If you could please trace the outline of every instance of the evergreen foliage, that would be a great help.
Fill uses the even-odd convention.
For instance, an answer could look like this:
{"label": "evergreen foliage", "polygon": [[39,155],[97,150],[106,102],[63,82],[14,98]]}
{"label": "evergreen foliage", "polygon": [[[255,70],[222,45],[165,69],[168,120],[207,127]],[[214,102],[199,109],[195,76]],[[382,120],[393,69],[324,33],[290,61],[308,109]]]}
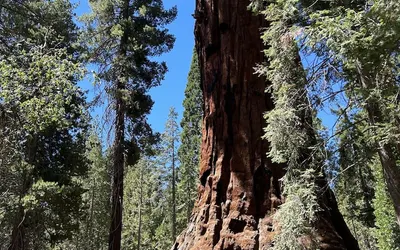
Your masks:
{"label": "evergreen foliage", "polygon": [[379,155],[389,193],[392,199],[398,220],[400,220],[400,192],[398,188],[400,181],[400,169],[397,163],[399,155],[399,107],[398,103],[399,83],[399,53],[400,49],[398,43],[400,36],[399,22],[400,6],[398,1],[382,0],[371,3],[367,2],[363,5],[362,1],[354,5],[341,5],[309,14],[309,25],[305,30],[305,41],[309,53],[313,53],[321,59],[317,66],[313,65],[314,83],[319,84],[324,81],[328,81],[331,86],[337,84],[346,95],[347,103],[342,113],[350,110],[359,109],[365,111],[368,122],[365,128],[371,135],[366,142],[373,144],[375,152]]}
{"label": "evergreen foliage", "polygon": [[316,179],[320,176],[323,153],[316,139],[316,132],[313,122],[313,111],[309,101],[306,89],[307,84],[304,70],[301,64],[295,39],[296,26],[292,26],[298,19],[296,8],[297,1],[279,0],[270,4],[261,12],[270,23],[270,27],[264,31],[262,38],[269,47],[265,52],[270,61],[267,65],[259,65],[256,72],[267,77],[271,81],[271,85],[267,91],[271,92],[275,105],[274,109],[264,115],[268,125],[265,129],[265,137],[270,143],[270,149],[267,155],[276,163],[288,163],[287,172],[283,178],[285,201],[278,210],[275,217],[279,225],[279,233],[275,238],[273,249],[300,249],[304,247],[312,249],[316,248],[315,242],[310,242],[306,247],[298,238],[310,236],[312,240],[316,239],[313,224],[320,209],[318,204]]}
{"label": "evergreen foliage", "polygon": [[149,157],[142,157],[135,166],[129,166],[126,177],[124,195],[127,197],[124,209],[123,225],[124,223],[122,249],[140,249],[145,250],[162,249],[159,245],[159,239],[157,236],[157,229],[164,219],[162,210],[160,205],[162,201],[162,181],[156,160]]}
{"label": "evergreen foliage", "polygon": [[35,1],[2,1],[0,5],[1,33],[0,58],[0,111],[2,119],[0,131],[2,143],[0,167],[3,179],[0,185],[1,193],[6,195],[1,197],[0,203],[2,214],[1,248],[16,249],[44,249],[72,236],[73,232],[78,229],[81,216],[82,197],[83,189],[77,180],[78,176],[84,175],[87,169],[87,162],[84,155],[87,121],[83,92],[75,85],[84,72],[74,53],[78,50],[74,46],[76,39],[77,30],[72,21],[72,5],[67,1]]}
{"label": "evergreen foliage", "polygon": [[183,102],[184,111],[181,123],[182,131],[180,136],[181,144],[178,150],[178,154],[180,165],[180,179],[178,185],[179,201],[177,219],[178,227],[177,231],[179,232],[183,230],[188,222],[193,208],[196,195],[198,179],[198,173],[200,161],[201,132],[202,112],[202,95],[200,87],[200,76],[199,63],[196,51],[194,50],[187,85],[185,91],[185,98]]}
{"label": "evergreen foliage", "polygon": [[[119,250],[121,246],[124,168],[126,150],[132,157],[127,159],[130,165],[134,165],[138,159],[138,155],[150,141],[155,141],[155,136],[147,122],[146,117],[150,112],[153,102],[147,92],[152,88],[159,85],[167,70],[166,64],[151,59],[172,49],[175,40],[165,27],[175,19],[177,12],[175,7],[165,11],[162,0],[147,0],[143,1],[133,0],[91,0],[90,4],[93,12],[85,18],[86,24],[86,32],[85,37],[87,41],[90,61],[97,64],[99,68],[97,75],[98,82],[102,83],[109,99],[110,107],[114,114],[112,122],[115,133],[114,138],[112,207],[109,243],[109,249]],[[130,138],[126,138],[127,133]]]}
{"label": "evergreen foliage", "polygon": [[344,116],[337,129],[340,132],[338,145],[339,155],[338,165],[339,165],[337,180],[335,187],[335,191],[337,195],[339,207],[348,225],[354,236],[358,241],[361,249],[369,250],[378,249],[375,241],[373,232],[375,224],[374,208],[372,204],[375,193],[375,185],[376,181],[371,166],[372,158],[374,157],[373,146],[367,142],[368,133],[362,131],[365,126],[364,117],[362,113],[356,113],[350,117]]}
{"label": "evergreen foliage", "polygon": [[123,249],[156,249],[161,250],[169,248],[174,240],[173,231],[175,227],[175,233],[177,229],[178,202],[180,194],[177,189],[180,175],[177,151],[179,143],[179,127],[177,121],[177,114],[174,108],[171,108],[165,127],[165,131],[162,134],[160,145],[153,149],[154,155],[144,157],[134,166],[129,166],[126,177],[125,182],[124,194],[127,199],[124,209]]}
{"label": "evergreen foliage", "polygon": [[161,158],[162,164],[165,172],[164,177],[166,181],[166,185],[165,196],[166,198],[168,215],[170,218],[168,221],[169,229],[167,229],[169,233],[170,237],[165,247],[171,246],[177,235],[177,223],[176,219],[177,215],[177,203],[178,199],[177,194],[177,186],[179,173],[178,156],[177,152],[179,144],[180,138],[180,129],[177,120],[178,115],[175,108],[171,107],[169,113],[168,118],[165,125],[165,130],[162,135],[162,151]]}
{"label": "evergreen foliage", "polygon": [[[398,102],[398,45],[399,37],[398,20],[400,5],[397,1],[376,1],[369,3],[362,1],[343,2],[334,0],[328,4],[305,1],[279,1],[253,1],[250,7],[266,16],[271,25],[264,33],[263,38],[269,47],[266,53],[271,62],[258,67],[257,72],[266,75],[272,83],[271,89],[277,107],[266,115],[267,120],[266,137],[271,143],[269,157],[278,162],[288,162],[290,175],[290,159],[296,159],[300,152],[304,154],[308,148],[318,151],[312,142],[316,142],[309,133],[295,127],[308,122],[297,115],[305,107],[294,103],[303,96],[311,96],[310,101],[300,101],[311,110],[333,104],[340,107],[336,113],[343,120],[334,136],[339,136],[339,158],[340,172],[336,188],[342,211],[353,232],[358,239],[362,249],[386,248],[379,243],[379,231],[384,231],[385,225],[377,226],[378,221],[385,221],[386,228],[391,228],[391,223],[380,214],[380,219],[372,204],[374,188],[378,183],[375,171],[371,169],[371,161],[377,152],[384,170],[385,182],[393,201],[398,201],[398,163]],[[295,230],[285,230],[285,225],[281,225],[281,232],[274,247],[285,249],[295,246],[301,235]],[[292,210],[280,218],[286,219],[291,216],[285,223],[291,226],[299,211]],[[296,66],[300,61],[297,47],[306,56],[305,72],[302,65]],[[278,215],[286,210],[287,202],[278,210]],[[286,189],[290,189],[291,183],[284,179]],[[288,53],[288,43],[294,49],[292,54]],[[377,194],[374,200],[378,199],[383,203],[382,196]],[[377,236],[378,244],[373,240],[372,235]],[[323,163],[324,156],[316,161]],[[336,98],[343,93],[344,99]],[[293,239],[290,244],[286,239]],[[296,186],[297,191],[303,190]],[[308,223],[300,222],[304,226]],[[297,229],[302,227],[296,224]],[[305,144],[305,148],[300,147]]]}
{"label": "evergreen foliage", "polygon": [[71,249],[87,250],[96,249],[102,250],[107,248],[107,241],[109,225],[110,209],[110,200],[111,188],[109,168],[110,166],[110,161],[109,157],[103,153],[101,142],[97,130],[93,128],[86,142],[86,153],[85,155],[89,162],[88,174],[78,178],[79,183],[80,183],[85,191],[82,198],[82,210],[83,215],[79,222],[79,230],[75,231],[72,238],[61,242],[53,247],[54,250]]}
{"label": "evergreen foliage", "polygon": [[110,169],[110,160],[103,152],[101,142],[96,132],[92,132],[87,142],[87,148],[86,157],[91,163],[89,169],[87,178],[83,178],[82,184],[86,191],[83,197],[83,202],[86,208],[85,215],[85,219],[81,222],[80,233],[78,236],[80,245],[78,249],[100,249],[98,250],[106,249],[107,245],[106,245],[109,227],[110,207],[111,181],[109,167]]}
{"label": "evergreen foliage", "polygon": [[[176,237],[185,227],[190,218],[196,197],[202,132],[203,98],[200,87],[201,75],[197,53],[193,53],[183,104],[184,110],[180,130],[177,111],[171,107],[162,136],[153,132],[146,119],[154,103],[148,91],[160,85],[167,71],[166,64],[155,58],[172,49],[175,39],[166,28],[177,16],[177,8],[165,9],[162,0],[88,0],[93,12],[80,18],[86,25],[79,29],[74,21],[73,6],[69,0],[0,0],[0,249],[16,250],[31,249],[55,250],[70,249],[90,250],[94,249],[159,250],[169,249]],[[267,47],[264,53],[269,62],[256,66],[256,73],[266,78],[270,85],[266,91],[272,96],[275,108],[265,114],[266,124],[264,139],[269,141],[268,157],[274,162],[287,164],[286,174],[281,180],[283,188],[282,201],[274,216],[274,241],[271,249],[279,250],[318,249],[320,232],[316,222],[324,211],[320,198],[325,190],[325,174],[333,175],[331,186],[335,191],[341,213],[362,250],[400,250],[399,206],[400,202],[400,105],[400,2],[396,0],[315,1],[311,0],[252,0],[249,9],[265,16],[268,25],[261,37]],[[76,84],[86,75],[85,63],[95,65],[94,81],[101,91],[94,101],[107,97],[107,112],[105,116],[114,131],[114,145],[105,149],[100,132],[95,129],[88,133],[90,119],[84,93]],[[329,108],[337,117],[333,134],[322,138],[317,112]],[[326,146],[332,138],[335,144],[330,160]],[[329,159],[335,167],[326,170]],[[195,18],[203,18],[199,12]]]}
{"label": "evergreen foliage", "polygon": [[379,250],[396,250],[400,249],[400,229],[396,221],[396,216],[395,212],[393,208],[393,204],[388,193],[381,166],[379,161],[376,159],[371,163],[371,167],[374,171],[374,176],[376,180],[375,185],[375,197],[373,200],[374,214],[376,218],[375,225],[376,227],[373,232],[375,237],[377,241],[377,246]]}

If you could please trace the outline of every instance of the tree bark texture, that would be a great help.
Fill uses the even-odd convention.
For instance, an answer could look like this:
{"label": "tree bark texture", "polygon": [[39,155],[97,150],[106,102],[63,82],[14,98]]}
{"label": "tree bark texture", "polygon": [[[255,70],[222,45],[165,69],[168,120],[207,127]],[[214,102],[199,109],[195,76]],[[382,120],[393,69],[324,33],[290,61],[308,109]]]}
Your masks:
{"label": "tree bark texture", "polygon": [[[117,106],[116,112],[117,116],[116,116],[115,139],[114,145],[113,168],[112,197],[111,224],[109,234],[109,250],[117,250],[121,249],[122,221],[123,188],[124,168],[124,154],[123,150],[124,140],[124,119],[123,102],[122,97],[118,97],[116,102]],[[118,89],[118,90],[122,90],[121,83]]]}
{"label": "tree bark texture", "polygon": [[140,197],[139,201],[139,205],[138,218],[139,216],[138,230],[137,249],[138,250],[142,249],[141,248],[141,244],[142,226],[142,215],[143,197],[143,184],[144,186],[143,179],[143,170],[142,166],[138,166],[140,167],[140,188],[139,193],[140,191],[139,197]]}
{"label": "tree bark texture", "polygon": [[[195,16],[196,20],[195,32],[197,49],[199,56],[204,107],[203,128],[200,169],[200,182],[197,200],[187,228],[178,238],[172,248],[174,250],[202,250],[215,249],[222,250],[239,249],[243,250],[268,249],[273,245],[273,238],[277,232],[273,230],[274,222],[272,218],[277,208],[284,200],[281,195],[282,187],[279,180],[284,174],[284,165],[272,163],[266,156],[268,149],[268,142],[262,139],[263,129],[266,125],[262,114],[273,108],[272,98],[265,91],[267,84],[266,80],[254,74],[254,67],[265,60],[263,53],[264,46],[260,38],[261,28],[267,27],[263,17],[253,15],[247,8],[250,0],[197,0]],[[337,207],[336,201],[326,182],[321,184],[325,189],[323,200],[326,212],[320,213],[321,218],[317,224],[319,232],[320,249],[358,249],[357,244],[347,227]],[[351,242],[346,246],[345,240]]]}

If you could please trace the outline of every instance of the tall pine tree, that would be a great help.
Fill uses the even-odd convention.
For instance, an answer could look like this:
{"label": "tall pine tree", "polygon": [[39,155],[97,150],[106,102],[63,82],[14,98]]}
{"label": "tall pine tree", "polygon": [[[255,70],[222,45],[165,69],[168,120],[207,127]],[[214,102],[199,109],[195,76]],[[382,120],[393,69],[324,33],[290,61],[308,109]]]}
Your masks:
{"label": "tall pine tree", "polygon": [[179,140],[179,126],[177,122],[177,118],[178,114],[175,110],[175,108],[171,107],[169,113],[168,118],[165,125],[165,130],[162,136],[162,157],[163,163],[166,173],[166,178],[167,182],[166,193],[167,200],[169,207],[170,225],[169,223],[170,229],[169,228],[170,235],[170,244],[175,240],[177,231],[177,194],[178,172],[178,157],[177,152]]}
{"label": "tall pine tree", "polygon": [[180,177],[178,185],[179,200],[178,219],[178,232],[184,229],[190,218],[191,212],[193,208],[197,189],[200,159],[201,133],[202,116],[203,112],[202,110],[203,102],[202,93],[200,87],[200,73],[198,57],[196,52],[194,50],[187,85],[185,91],[185,98],[183,102],[184,111],[182,120],[181,121],[182,132],[180,137],[181,143],[178,150],[178,154],[180,165]]}
{"label": "tall pine tree", "polygon": [[[166,26],[174,20],[177,14],[176,7],[166,11],[161,0],[94,0],[90,1],[93,13],[86,17],[87,25],[87,32],[86,37],[90,51],[90,55],[93,63],[97,63],[99,67],[98,78],[104,85],[109,98],[113,115],[112,123],[114,127],[113,165],[111,225],[109,233],[109,249],[117,250],[121,248],[122,215],[125,154],[128,145],[136,151],[129,154],[136,155],[141,147],[143,137],[151,136],[151,130],[146,121],[146,116],[150,111],[153,103],[148,93],[149,89],[159,85],[167,70],[166,64],[151,60],[152,58],[170,50],[174,42],[174,37],[168,33]],[[132,165],[139,159],[135,158],[128,162]],[[130,138],[125,137],[129,134]]]}

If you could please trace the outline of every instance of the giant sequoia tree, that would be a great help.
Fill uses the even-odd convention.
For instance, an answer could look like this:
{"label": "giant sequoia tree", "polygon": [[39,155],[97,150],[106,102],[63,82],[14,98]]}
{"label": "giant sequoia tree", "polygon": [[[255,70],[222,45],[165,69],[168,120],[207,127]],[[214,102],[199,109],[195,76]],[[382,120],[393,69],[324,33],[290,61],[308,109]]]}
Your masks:
{"label": "giant sequoia tree", "polygon": [[[254,66],[264,61],[263,44],[260,38],[260,28],[268,27],[262,16],[254,16],[248,9],[249,1],[232,0],[228,1],[207,0],[197,2],[195,15],[196,21],[195,31],[197,48],[199,56],[204,107],[202,147],[201,151],[199,196],[188,226],[174,244],[173,249],[266,249],[273,245],[274,236],[280,231],[273,231],[274,224],[273,215],[275,211],[285,200],[282,194],[282,186],[279,181],[285,174],[285,164],[272,163],[266,154],[269,146],[267,141],[261,139],[265,125],[263,113],[274,108],[271,96],[265,92],[268,83],[265,79],[254,74]],[[331,192],[321,192],[322,197],[319,202],[324,211],[318,214],[315,227],[319,230],[318,239],[320,249],[358,249],[357,243],[351,235],[339,212],[334,198]],[[322,183],[321,187],[328,187]]]}

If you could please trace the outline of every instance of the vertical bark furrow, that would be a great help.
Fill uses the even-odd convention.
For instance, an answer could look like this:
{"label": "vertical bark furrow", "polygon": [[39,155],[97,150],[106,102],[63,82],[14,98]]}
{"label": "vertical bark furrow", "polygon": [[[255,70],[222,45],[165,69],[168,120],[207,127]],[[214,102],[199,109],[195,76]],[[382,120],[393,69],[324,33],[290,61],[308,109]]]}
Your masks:
{"label": "vertical bark furrow", "polygon": [[[197,45],[200,57],[201,78],[204,102],[204,128],[200,175],[202,184],[199,188],[200,197],[196,204],[188,229],[182,234],[178,249],[229,249],[234,247],[244,249],[254,249],[259,246],[258,239],[258,217],[264,217],[267,212],[264,201],[268,196],[268,185],[270,176],[265,175],[266,152],[267,148],[266,142],[261,139],[264,124],[263,114],[266,110],[264,90],[266,86],[265,79],[260,78],[253,74],[255,65],[263,61],[262,45],[259,28],[262,28],[263,19],[252,15],[247,9],[248,1],[199,1],[197,3],[197,13],[201,13],[203,17],[198,19],[196,27]],[[255,176],[257,168],[260,176]],[[203,215],[208,214],[206,221]]]}

